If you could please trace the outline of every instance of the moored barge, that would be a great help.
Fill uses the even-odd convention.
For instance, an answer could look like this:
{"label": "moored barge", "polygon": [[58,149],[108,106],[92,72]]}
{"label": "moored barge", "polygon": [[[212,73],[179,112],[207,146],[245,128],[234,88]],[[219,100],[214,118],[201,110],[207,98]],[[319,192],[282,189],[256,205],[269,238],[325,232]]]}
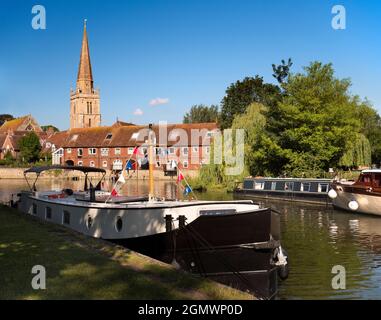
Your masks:
{"label": "moored barge", "polygon": [[251,178],[245,178],[241,187],[235,189],[234,193],[238,196],[253,198],[280,200],[302,202],[314,204],[330,204],[331,201],[328,194],[332,180],[328,179],[315,179],[293,178]]}

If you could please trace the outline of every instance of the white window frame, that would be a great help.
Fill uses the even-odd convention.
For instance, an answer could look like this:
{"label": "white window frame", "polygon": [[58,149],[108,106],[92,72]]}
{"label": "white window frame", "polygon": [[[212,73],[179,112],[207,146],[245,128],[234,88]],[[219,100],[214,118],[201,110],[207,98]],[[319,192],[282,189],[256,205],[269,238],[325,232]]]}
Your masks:
{"label": "white window frame", "polygon": [[175,155],[176,153],[176,148],[174,147],[169,147],[168,150],[168,155]]}
{"label": "white window frame", "polygon": [[192,149],[192,153],[199,153],[199,147],[197,146],[193,146]]}
{"label": "white window frame", "polygon": [[107,168],[108,164],[108,162],[107,161],[103,161],[102,163],[102,167],[105,168]]}
{"label": "white window frame", "polygon": [[[301,191],[304,192],[310,192],[311,188],[311,183],[307,182],[302,182],[301,185]],[[305,185],[308,185],[308,190],[305,190]]]}
{"label": "white window frame", "polygon": [[88,154],[91,155],[96,155],[97,153],[97,149],[95,148],[88,148]]}
{"label": "white window frame", "polygon": [[95,161],[90,161],[90,167],[95,167]]}
{"label": "white window frame", "polygon": [[82,148],[78,148],[77,151],[77,155],[82,157],[83,155],[83,149]]}
{"label": "white window frame", "polygon": [[71,148],[67,148],[66,152],[67,150],[67,154],[71,154],[72,153],[72,149]]}
{"label": "white window frame", "polygon": [[263,182],[254,182],[254,190],[264,190],[265,183]]}
{"label": "white window frame", "polygon": [[135,148],[133,147],[128,147],[128,155],[132,155]]}
{"label": "white window frame", "polygon": [[121,155],[122,151],[122,149],[120,148],[115,148],[114,152],[116,156],[117,155]]}
{"label": "white window frame", "polygon": [[182,163],[183,168],[185,169],[189,168],[189,164],[187,160],[184,160]]}
{"label": "white window frame", "polygon": [[83,166],[83,161],[78,161],[77,165],[79,166]]}
{"label": "white window frame", "polygon": [[[183,147],[182,150],[182,155],[187,156],[189,155],[189,147]],[[185,151],[186,149],[186,153]]]}
{"label": "white window frame", "polygon": [[[324,193],[322,192],[328,192],[329,186],[329,184],[327,183],[319,183],[318,186],[318,192]],[[322,191],[322,186],[324,185],[327,189],[326,191]]]}
{"label": "white window frame", "polygon": [[101,156],[103,156],[104,157],[109,155],[109,148],[101,148]]}

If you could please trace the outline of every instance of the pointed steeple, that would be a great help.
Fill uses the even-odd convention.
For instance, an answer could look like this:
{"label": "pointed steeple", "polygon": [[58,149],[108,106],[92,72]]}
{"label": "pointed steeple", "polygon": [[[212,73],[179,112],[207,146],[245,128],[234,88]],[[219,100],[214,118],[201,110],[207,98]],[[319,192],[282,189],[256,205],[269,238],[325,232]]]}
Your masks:
{"label": "pointed steeple", "polygon": [[84,27],[82,44],[78,74],[77,79],[77,91],[84,93],[93,93],[93,80],[89,48],[87,35],[86,24],[87,20],[85,18],[84,23]]}

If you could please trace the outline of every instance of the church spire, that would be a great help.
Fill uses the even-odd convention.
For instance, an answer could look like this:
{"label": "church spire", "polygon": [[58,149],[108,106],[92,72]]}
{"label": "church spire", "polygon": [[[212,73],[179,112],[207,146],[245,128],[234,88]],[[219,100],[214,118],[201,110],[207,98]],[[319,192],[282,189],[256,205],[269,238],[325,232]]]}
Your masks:
{"label": "church spire", "polygon": [[89,48],[87,35],[86,24],[87,20],[85,18],[84,23],[84,27],[82,44],[78,74],[77,79],[77,91],[84,93],[93,93],[93,80]]}

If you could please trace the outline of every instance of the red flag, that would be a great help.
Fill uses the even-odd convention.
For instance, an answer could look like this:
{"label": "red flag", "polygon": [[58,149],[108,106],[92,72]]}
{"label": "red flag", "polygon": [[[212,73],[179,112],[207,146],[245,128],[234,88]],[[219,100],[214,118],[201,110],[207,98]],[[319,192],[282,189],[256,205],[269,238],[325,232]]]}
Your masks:
{"label": "red flag", "polygon": [[184,180],[184,175],[183,177],[182,173],[179,173],[177,180],[177,182],[182,182],[180,181]]}
{"label": "red flag", "polygon": [[133,151],[133,153],[135,156],[138,152],[138,148],[140,147],[135,147]]}
{"label": "red flag", "polygon": [[123,174],[122,172],[119,178],[113,188],[111,192],[111,196],[114,197],[115,197],[119,196],[119,192],[125,182],[126,182],[124,177]]}

